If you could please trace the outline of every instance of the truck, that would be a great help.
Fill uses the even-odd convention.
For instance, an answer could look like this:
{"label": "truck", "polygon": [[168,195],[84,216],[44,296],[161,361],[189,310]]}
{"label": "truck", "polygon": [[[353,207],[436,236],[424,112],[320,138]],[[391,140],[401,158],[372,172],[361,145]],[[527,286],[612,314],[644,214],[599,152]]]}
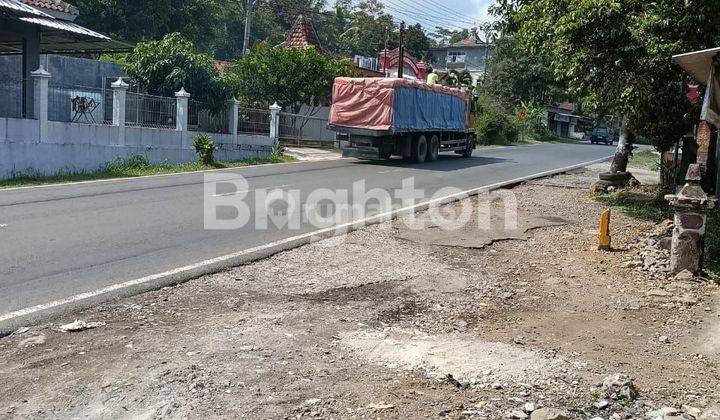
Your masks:
{"label": "truck", "polygon": [[336,132],[336,139],[340,143],[344,157],[352,157],[367,160],[385,160],[395,156],[417,163],[437,161],[440,152],[452,152],[467,158],[471,157],[475,146],[474,101],[470,93],[462,90],[397,78],[351,78],[341,77],[334,80],[332,104],[327,128]]}

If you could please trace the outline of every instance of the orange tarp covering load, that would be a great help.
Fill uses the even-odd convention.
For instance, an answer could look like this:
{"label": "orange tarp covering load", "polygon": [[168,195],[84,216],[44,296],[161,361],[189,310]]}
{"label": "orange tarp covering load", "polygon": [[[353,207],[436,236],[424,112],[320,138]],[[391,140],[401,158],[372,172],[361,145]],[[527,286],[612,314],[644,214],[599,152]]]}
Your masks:
{"label": "orange tarp covering load", "polygon": [[450,130],[464,128],[465,123],[466,101],[463,91],[408,80],[387,78],[336,78],[333,88],[333,103],[330,114],[329,123],[332,125],[382,131],[417,131],[427,129]]}

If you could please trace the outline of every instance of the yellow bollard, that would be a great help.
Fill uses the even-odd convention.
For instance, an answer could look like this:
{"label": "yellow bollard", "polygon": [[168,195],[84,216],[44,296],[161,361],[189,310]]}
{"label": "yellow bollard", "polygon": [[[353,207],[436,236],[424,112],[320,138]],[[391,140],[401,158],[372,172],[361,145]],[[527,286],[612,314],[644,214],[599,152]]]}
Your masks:
{"label": "yellow bollard", "polygon": [[598,250],[611,251],[610,221],[611,215],[611,210],[609,209],[602,214],[600,219],[599,236],[599,243]]}

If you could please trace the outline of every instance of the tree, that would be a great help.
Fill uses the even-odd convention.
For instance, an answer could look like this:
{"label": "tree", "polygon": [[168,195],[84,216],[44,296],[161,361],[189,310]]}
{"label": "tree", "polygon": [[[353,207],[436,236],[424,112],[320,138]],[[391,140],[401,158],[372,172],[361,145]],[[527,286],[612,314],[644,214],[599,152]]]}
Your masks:
{"label": "tree", "polygon": [[447,77],[445,80],[445,85],[452,87],[463,87],[472,88],[474,81],[472,76],[470,72],[466,69],[460,70],[454,69],[449,72]]}
{"label": "tree", "polygon": [[512,107],[524,101],[542,105],[548,105],[567,99],[566,86],[562,82],[557,80],[550,58],[543,54],[533,54],[524,50],[522,41],[518,35],[506,32],[496,40],[491,56],[487,64],[485,77],[482,89],[508,107]]}
{"label": "tree", "polygon": [[431,35],[436,39],[436,43],[440,46],[445,46],[453,44],[461,41],[469,37],[469,29],[457,30],[451,30],[446,28],[440,27],[436,27],[435,32]]}
{"label": "tree", "polygon": [[336,77],[354,75],[353,64],[348,60],[337,60],[312,48],[301,49],[297,48],[291,49],[270,46],[266,43],[259,43],[251,53],[238,61],[237,65],[231,72],[235,92],[239,98],[249,105],[261,107],[265,107],[275,102],[296,114],[300,112],[303,105],[314,105],[318,100],[330,98],[333,82]]}
{"label": "tree", "polygon": [[377,56],[380,49],[384,46],[386,33],[392,38],[393,34],[396,30],[396,26],[393,18],[391,15],[384,13],[384,5],[378,0],[367,0],[359,3],[353,12],[350,23],[346,30],[339,37],[339,53],[346,55],[360,55],[372,57]]}
{"label": "tree", "polygon": [[212,50],[219,35],[218,30],[221,26],[225,11],[235,4],[228,4],[229,0],[157,0],[153,1],[141,0],[77,0],[73,2],[79,9],[78,23],[124,41],[139,42],[157,40],[170,33],[179,32],[187,39],[192,40],[197,47],[206,50]]}
{"label": "tree", "polygon": [[227,85],[215,69],[212,56],[197,52],[193,44],[178,33],[174,33],[165,36],[162,40],[138,44],[126,58],[124,68],[129,77],[149,93],[164,96],[172,96],[183,87],[190,92],[195,100],[207,103],[211,108],[220,107],[230,96]]}
{"label": "tree", "polygon": [[431,47],[431,41],[419,23],[408,27],[405,32],[404,41],[406,52],[417,59],[425,59]]}
{"label": "tree", "polygon": [[664,151],[683,133],[688,125],[685,115],[690,106],[685,95],[685,75],[670,59],[673,54],[716,46],[719,40],[717,28],[720,23],[720,2],[708,2],[700,0],[663,0],[652,2],[641,0],[612,1],[608,0],[591,0],[578,2],[571,0],[533,0],[524,5],[518,15],[519,31],[529,43],[531,51],[545,54],[550,57],[556,76],[566,80],[573,96],[584,98],[586,108],[595,110],[598,115],[614,113],[623,117],[621,137],[611,171],[622,172],[626,170],[634,136],[638,134],[648,137],[659,151]]}

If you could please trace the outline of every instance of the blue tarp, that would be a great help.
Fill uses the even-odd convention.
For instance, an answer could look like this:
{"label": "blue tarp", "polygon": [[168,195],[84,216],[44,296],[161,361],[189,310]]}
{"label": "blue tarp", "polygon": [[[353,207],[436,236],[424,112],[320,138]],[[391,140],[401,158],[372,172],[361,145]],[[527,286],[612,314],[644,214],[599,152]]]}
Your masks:
{"label": "blue tarp", "polygon": [[467,108],[466,101],[455,95],[441,93],[425,89],[410,87],[397,87],[394,92],[393,115],[392,127],[394,132],[431,131],[464,131],[466,127],[466,116]]}

